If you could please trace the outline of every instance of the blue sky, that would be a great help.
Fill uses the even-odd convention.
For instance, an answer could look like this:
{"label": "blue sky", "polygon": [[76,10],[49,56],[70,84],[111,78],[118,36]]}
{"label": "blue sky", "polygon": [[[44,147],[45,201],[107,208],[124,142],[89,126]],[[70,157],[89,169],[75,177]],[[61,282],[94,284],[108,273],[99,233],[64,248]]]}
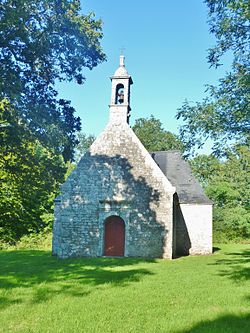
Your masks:
{"label": "blue sky", "polygon": [[72,83],[65,83],[58,85],[61,97],[71,100],[79,115],[82,120],[82,132],[98,135],[105,126],[108,119],[108,105],[110,101],[111,87],[110,77],[118,67],[119,61],[120,48],[125,46],[126,67],[134,82],[131,93],[131,126],[136,118],[154,116],[160,119],[166,129],[177,134],[181,122],[174,119],[177,111],[186,98],[190,101],[200,101],[204,96],[205,84],[216,84],[219,78],[223,76],[227,67],[223,66],[216,70],[210,69],[206,59],[207,49],[214,44],[213,36],[209,34],[209,27],[207,23],[207,7],[201,0],[157,0],[153,1],[131,0],[122,1],[106,0],[86,0],[81,2],[83,13],[95,12],[97,18],[103,19],[103,29],[104,37],[102,41],[102,45],[108,60],[91,71],[85,70],[86,82],[82,86]]}

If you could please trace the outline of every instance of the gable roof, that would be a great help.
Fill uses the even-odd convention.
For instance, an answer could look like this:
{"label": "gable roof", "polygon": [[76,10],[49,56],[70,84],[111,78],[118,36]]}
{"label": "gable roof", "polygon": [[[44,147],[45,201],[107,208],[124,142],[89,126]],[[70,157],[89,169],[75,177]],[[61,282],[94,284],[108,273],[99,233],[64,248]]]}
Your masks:
{"label": "gable roof", "polygon": [[181,203],[192,204],[212,204],[212,202],[205,194],[202,188],[199,183],[193,175],[189,163],[182,158],[180,151],[171,150],[169,151],[160,151],[150,152],[151,156],[160,168],[169,181],[176,187],[176,191],[178,195],[179,201]]}

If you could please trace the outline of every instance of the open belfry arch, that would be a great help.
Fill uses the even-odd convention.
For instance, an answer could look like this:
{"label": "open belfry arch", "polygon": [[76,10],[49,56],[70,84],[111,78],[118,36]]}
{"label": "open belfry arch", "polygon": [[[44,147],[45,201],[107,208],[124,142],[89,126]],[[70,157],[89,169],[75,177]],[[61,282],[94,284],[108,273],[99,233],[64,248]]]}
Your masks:
{"label": "open belfry arch", "polygon": [[109,106],[110,112],[110,118],[114,119],[118,118],[121,123],[123,121],[129,123],[130,111],[131,111],[130,104],[130,88],[133,83],[131,76],[128,73],[125,67],[125,59],[124,55],[120,55],[120,63],[118,68],[115,72],[111,79],[112,86],[111,95],[111,102]]}
{"label": "open belfry arch", "polygon": [[148,153],[129,125],[130,111],[130,88],[133,82],[125,67],[125,58],[121,54],[119,66],[111,78],[111,101],[109,107],[109,120],[107,125],[78,164],[67,180],[61,187],[61,195],[55,199],[55,220],[53,230],[52,253],[62,258],[81,256],[109,256],[148,257],[172,258],[178,255],[189,254],[207,254],[212,252],[212,204],[204,194],[200,186],[191,173],[190,168],[177,151]]}

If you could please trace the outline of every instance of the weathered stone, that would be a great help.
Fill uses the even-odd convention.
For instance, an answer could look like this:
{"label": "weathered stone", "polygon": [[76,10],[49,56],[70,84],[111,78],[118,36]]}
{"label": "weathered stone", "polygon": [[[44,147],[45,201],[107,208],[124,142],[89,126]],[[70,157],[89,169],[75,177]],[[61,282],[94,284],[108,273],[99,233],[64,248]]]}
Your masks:
{"label": "weathered stone", "polygon": [[[197,214],[188,211],[187,207],[181,207],[183,214],[176,207],[180,207],[173,198],[176,190],[133,132],[128,123],[130,108],[129,103],[130,87],[132,80],[124,66],[124,58],[121,57],[120,67],[112,78],[112,91],[109,122],[104,130],[95,141],[66,181],[61,187],[61,195],[55,200],[55,219],[53,233],[53,254],[63,258],[79,256],[104,256],[105,243],[105,221],[111,216],[118,216],[125,222],[125,238],[124,255],[134,257],[152,257],[171,258],[180,252],[197,253],[211,253],[211,217],[200,219],[199,223],[193,222],[192,218],[197,219]],[[187,226],[182,214],[187,215]],[[122,100],[122,104],[117,104],[117,100]],[[204,211],[200,210],[201,216]],[[184,236],[189,233],[189,237]]]}

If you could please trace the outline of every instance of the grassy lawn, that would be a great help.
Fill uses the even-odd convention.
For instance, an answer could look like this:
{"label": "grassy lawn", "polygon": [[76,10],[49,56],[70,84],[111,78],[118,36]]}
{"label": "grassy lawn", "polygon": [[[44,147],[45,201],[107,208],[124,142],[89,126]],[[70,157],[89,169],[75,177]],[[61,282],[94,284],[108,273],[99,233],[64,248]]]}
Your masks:
{"label": "grassy lawn", "polygon": [[153,332],[194,333],[199,332],[210,333],[241,333],[250,332],[250,245],[219,245],[213,256],[185,257],[171,261],[163,260],[123,259],[81,259],[59,260],[51,256],[50,252],[39,250],[0,251],[0,332],[34,332],[38,333],[47,332],[59,333],[82,332]]}

